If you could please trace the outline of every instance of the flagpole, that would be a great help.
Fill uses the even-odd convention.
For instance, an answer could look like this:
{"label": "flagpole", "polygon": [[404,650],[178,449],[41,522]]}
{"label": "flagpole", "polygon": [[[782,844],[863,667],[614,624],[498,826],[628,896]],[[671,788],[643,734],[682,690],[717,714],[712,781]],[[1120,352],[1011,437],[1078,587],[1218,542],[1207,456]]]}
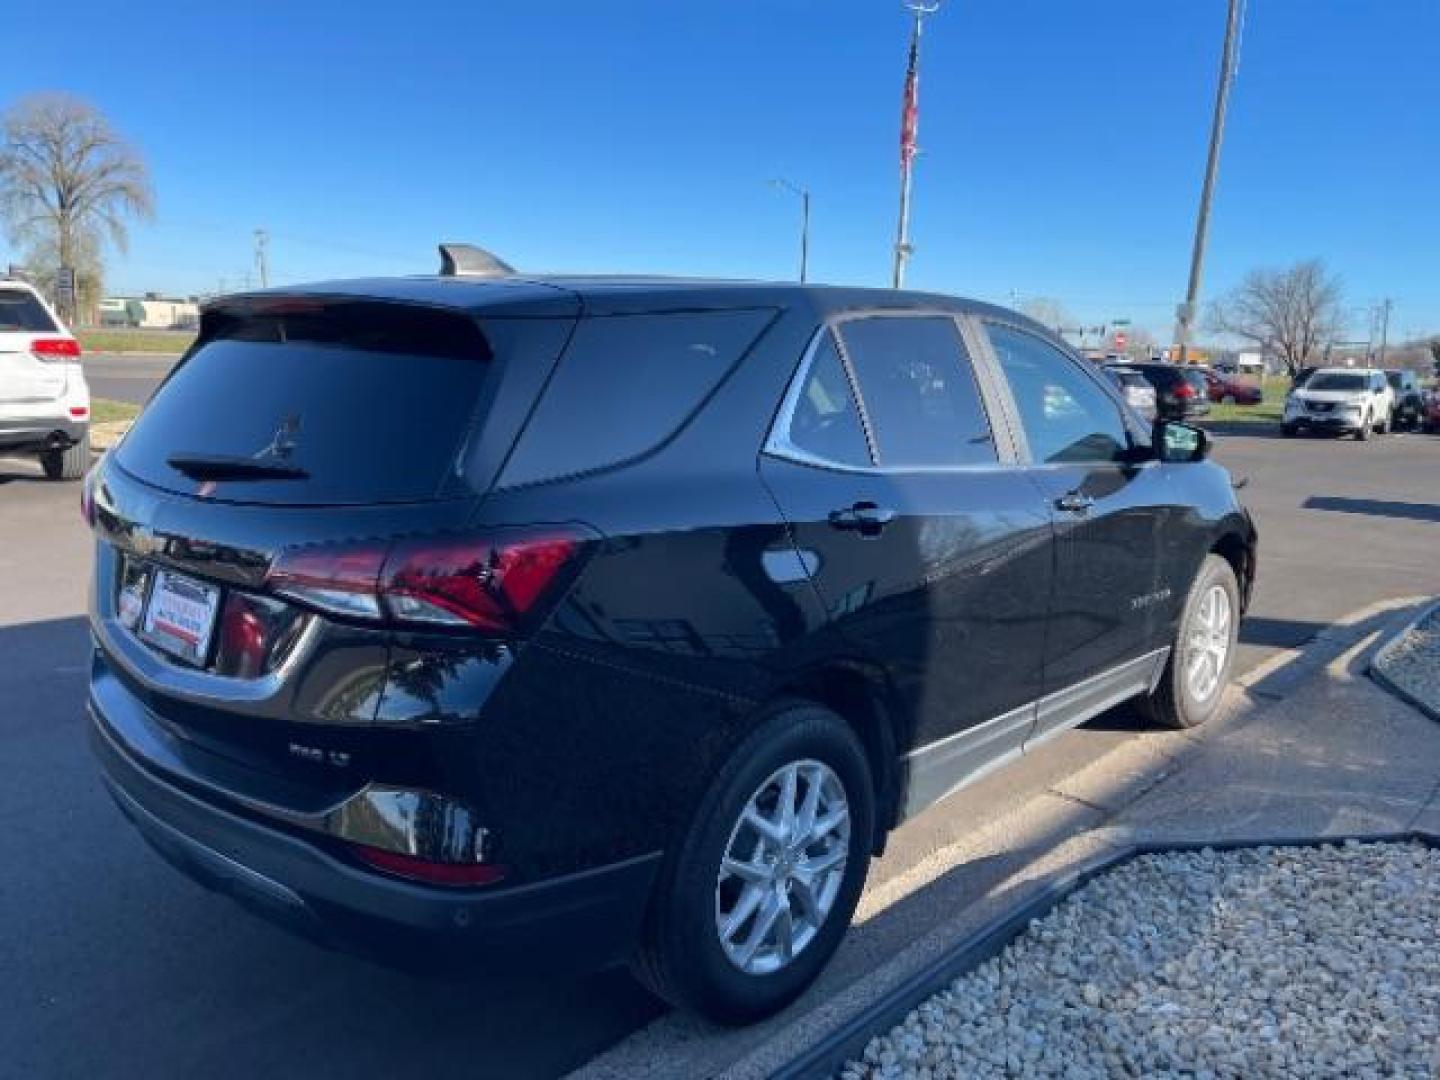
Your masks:
{"label": "flagpole", "polygon": [[892,277],[892,288],[902,288],[906,264],[913,249],[909,239],[909,225],[913,175],[913,159],[918,150],[916,139],[918,132],[918,85],[919,49],[924,17],[937,11],[940,4],[907,3],[906,6],[914,15],[902,107],[901,140],[901,175],[899,211]]}

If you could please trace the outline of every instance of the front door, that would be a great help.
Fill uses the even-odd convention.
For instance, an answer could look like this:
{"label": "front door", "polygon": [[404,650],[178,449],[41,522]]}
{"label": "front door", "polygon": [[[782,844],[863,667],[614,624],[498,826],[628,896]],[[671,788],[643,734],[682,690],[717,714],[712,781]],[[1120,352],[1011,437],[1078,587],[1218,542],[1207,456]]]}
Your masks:
{"label": "front door", "polygon": [[1171,585],[1157,580],[1169,498],[1166,473],[1157,463],[1135,464],[1128,460],[1131,440],[1119,403],[1100,385],[1099,376],[1036,334],[1007,324],[991,322],[986,325],[989,341],[1008,387],[1027,447],[1028,474],[1050,508],[1055,530],[1055,573],[1044,660],[1045,696],[1037,713],[1036,740],[1148,688],[1164,659],[1156,640],[1160,612],[1166,610]]}
{"label": "front door", "polygon": [[790,391],[760,469],[785,516],[835,628],[856,659],[886,673],[901,726],[899,741],[909,763],[904,809],[912,813],[952,790],[978,771],[1019,753],[1033,720],[1029,705],[1040,693],[1045,609],[1051,586],[1050,516],[1038,491],[1015,473],[1007,445],[997,446],[985,401],[951,315],[850,317],[820,334]]}

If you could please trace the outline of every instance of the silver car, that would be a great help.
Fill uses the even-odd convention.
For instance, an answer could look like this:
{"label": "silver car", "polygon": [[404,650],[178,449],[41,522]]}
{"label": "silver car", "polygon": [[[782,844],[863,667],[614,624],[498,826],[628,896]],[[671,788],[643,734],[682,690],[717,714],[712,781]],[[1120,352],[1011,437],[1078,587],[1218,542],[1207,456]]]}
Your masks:
{"label": "silver car", "polygon": [[1138,371],[1118,365],[1107,365],[1102,368],[1120,389],[1127,403],[1134,410],[1147,421],[1153,422],[1157,416],[1157,397],[1155,387]]}

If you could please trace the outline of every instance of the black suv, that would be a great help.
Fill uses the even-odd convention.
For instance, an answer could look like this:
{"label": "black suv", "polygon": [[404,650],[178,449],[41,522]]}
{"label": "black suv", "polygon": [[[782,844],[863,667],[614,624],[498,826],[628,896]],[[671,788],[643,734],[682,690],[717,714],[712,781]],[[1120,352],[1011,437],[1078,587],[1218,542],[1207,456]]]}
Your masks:
{"label": "black suv", "polygon": [[227,297],[206,307],[199,337],[125,439],[87,478],[84,509],[97,537],[89,730],[107,782],[122,810],[164,856],[203,882],[318,940],[406,962],[434,958],[475,969],[631,962],[647,983],[672,1001],[732,1023],[765,1015],[797,996],[835,950],[888,831],[989,768],[1130,697],[1167,725],[1197,725],[1217,709],[1255,569],[1255,530],[1199,431],[1174,423],[1144,428],[1105,378],[1032,320],[985,304],[899,291],[655,280],[437,277],[336,283]]}
{"label": "black suv", "polygon": [[1115,365],[1117,369],[1138,371],[1155,388],[1157,416],[1164,419],[1185,420],[1206,416],[1210,411],[1209,388],[1202,369],[1160,362],[1144,362]]}
{"label": "black suv", "polygon": [[1390,430],[1397,430],[1403,427],[1414,430],[1420,427],[1424,416],[1423,396],[1416,373],[1408,369],[1390,369],[1385,372],[1387,380],[1394,393],[1394,404],[1391,415]]}

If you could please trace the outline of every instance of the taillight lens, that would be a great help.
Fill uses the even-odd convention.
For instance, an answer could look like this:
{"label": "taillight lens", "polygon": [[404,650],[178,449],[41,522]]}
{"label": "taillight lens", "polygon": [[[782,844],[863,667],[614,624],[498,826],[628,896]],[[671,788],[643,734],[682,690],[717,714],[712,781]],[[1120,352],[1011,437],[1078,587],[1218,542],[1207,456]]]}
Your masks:
{"label": "taillight lens", "polygon": [[467,536],[445,536],[400,540],[391,545],[318,546],[285,550],[276,558],[266,582],[275,593],[339,615],[399,626],[453,628],[497,636],[519,635],[533,628],[549,609],[547,603],[573,575],[591,537],[576,528]]}
{"label": "taillight lens", "polygon": [[1181,399],[1189,399],[1195,397],[1196,391],[1188,382],[1182,380],[1178,385],[1173,392],[1173,397]]}
{"label": "taillight lens", "polygon": [[96,518],[94,498],[94,485],[96,481],[96,468],[92,467],[83,480],[81,485],[80,498],[80,506],[83,519],[86,525],[93,528]]}
{"label": "taillight lens", "polygon": [[35,338],[30,345],[30,352],[39,359],[46,361],[64,361],[77,359],[82,355],[78,341],[73,338]]}

